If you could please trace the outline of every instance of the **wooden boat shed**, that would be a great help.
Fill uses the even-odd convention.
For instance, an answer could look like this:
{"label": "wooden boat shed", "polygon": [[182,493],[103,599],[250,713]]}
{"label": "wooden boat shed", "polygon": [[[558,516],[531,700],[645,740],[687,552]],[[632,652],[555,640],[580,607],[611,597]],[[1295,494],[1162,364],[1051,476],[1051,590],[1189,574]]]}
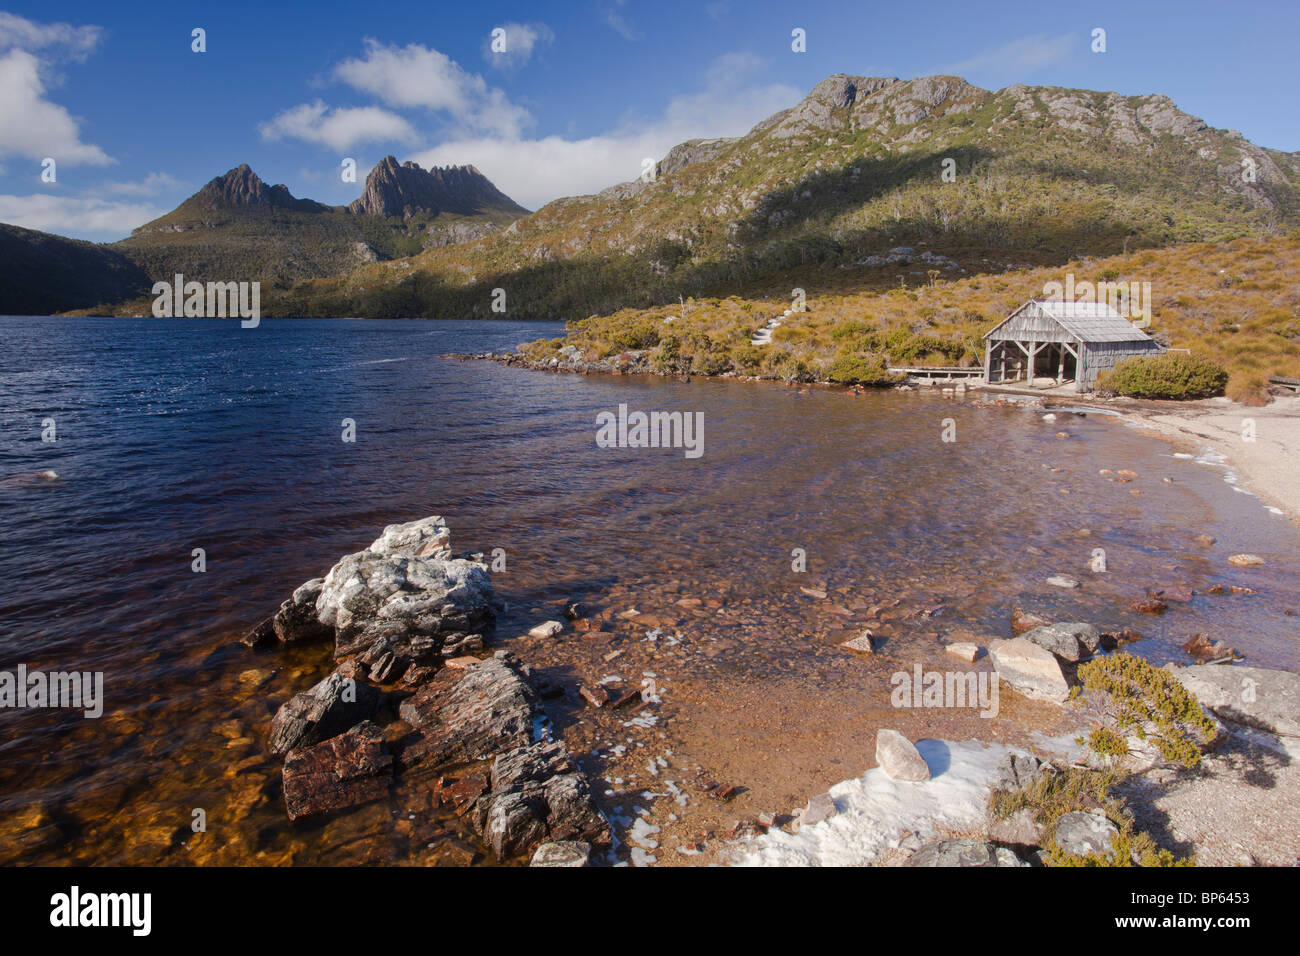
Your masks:
{"label": "wooden boat shed", "polygon": [[1029,300],[984,336],[986,347],[984,381],[991,384],[1021,381],[1028,386],[1046,375],[1057,386],[1073,380],[1077,392],[1091,391],[1099,374],[1127,358],[1162,353],[1165,349],[1140,328],[1125,318],[1107,302],[1077,302],[1058,300]]}

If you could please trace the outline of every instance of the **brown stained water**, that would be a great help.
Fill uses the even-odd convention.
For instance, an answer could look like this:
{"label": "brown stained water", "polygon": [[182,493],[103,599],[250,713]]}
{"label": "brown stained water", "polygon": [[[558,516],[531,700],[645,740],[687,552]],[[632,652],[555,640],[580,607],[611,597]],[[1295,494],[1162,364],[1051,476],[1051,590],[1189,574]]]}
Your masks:
{"label": "brown stained water", "polygon": [[[1031,409],[975,406],[920,393],[852,393],[766,384],[561,375],[440,358],[444,352],[505,348],[558,331],[545,323],[291,321],[241,331],[235,323],[3,319],[0,331],[0,669],[104,671],[104,717],[49,711],[0,711],[0,860],[36,863],[487,863],[487,855],[455,819],[431,808],[429,779],[401,777],[390,799],[323,821],[289,825],[265,731],[277,706],[328,672],[328,648],[255,653],[233,642],[303,582],[373,539],[384,524],[440,513],[450,522],[457,550],[505,549],[508,569],[493,580],[509,607],[493,639],[569,687],[569,696],[548,705],[554,727],[580,755],[611,815],[624,813],[633,788],[743,773],[767,799],[799,799],[866,766],[844,762],[888,715],[889,673],[944,661],[940,641],[1006,636],[1015,604],[1145,636],[1131,648],[1159,663],[1188,660],[1178,646],[1199,630],[1228,641],[1259,666],[1300,665],[1297,530],[1224,482],[1221,470],[1172,456],[1170,446],[1096,415],[1046,423]],[[704,413],[704,456],[690,460],[681,449],[598,449],[594,418],[618,407]],[[605,679],[628,686],[655,679],[661,702],[620,715],[580,709],[575,686]],[[544,642],[516,637],[572,600],[588,602],[606,623],[601,631]],[[1177,583],[1201,593],[1158,618],[1125,607],[1147,587]],[[868,626],[884,641],[868,660],[837,647]],[[1008,726],[1052,720],[1004,695]],[[1259,553],[1268,564],[1243,570],[1225,562],[1236,551]],[[1247,584],[1255,595],[1206,595],[1212,584]],[[1084,586],[1068,592],[1044,583],[1054,573],[1079,577]],[[1110,572],[1089,572],[1092,549],[1105,548]],[[638,769],[676,747],[664,775]],[[356,420],[356,444],[340,441],[341,419]],[[45,417],[59,423],[56,443],[39,440]],[[190,571],[194,547],[206,549],[207,572]],[[206,811],[207,833],[191,832],[194,809]],[[806,552],[807,572],[792,571],[794,548]],[[956,426],[956,441],[941,441],[946,418]],[[61,476],[51,483],[29,477],[47,468]],[[1136,471],[1122,484],[1098,472]]]}

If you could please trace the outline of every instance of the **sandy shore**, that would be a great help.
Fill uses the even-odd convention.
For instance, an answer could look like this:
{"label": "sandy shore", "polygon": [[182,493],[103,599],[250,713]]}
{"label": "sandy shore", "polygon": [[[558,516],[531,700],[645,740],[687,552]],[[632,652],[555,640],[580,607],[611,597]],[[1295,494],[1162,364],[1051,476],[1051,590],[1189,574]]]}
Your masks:
{"label": "sandy shore", "polygon": [[979,386],[972,390],[977,395],[1003,394],[1038,398],[1047,406],[1071,406],[1093,408],[1118,414],[1126,422],[1152,430],[1187,451],[1198,455],[1207,450],[1218,456],[1236,477],[1236,484],[1287,515],[1288,519],[1300,527],[1300,396],[1278,398],[1263,408],[1245,406],[1225,398],[1180,402],[1163,402],[1116,398],[1106,400],[1076,394],[1071,387],[1028,390],[1024,388]]}
{"label": "sandy shore", "polygon": [[[1167,409],[1149,402],[1124,410],[1126,417],[1171,438],[1191,441],[1218,454],[1238,477],[1238,484],[1285,513],[1292,522],[1300,524],[1300,397],[1279,399],[1264,408],[1252,408],[1222,399],[1181,403]],[[1249,441],[1248,428],[1253,421],[1254,438]]]}

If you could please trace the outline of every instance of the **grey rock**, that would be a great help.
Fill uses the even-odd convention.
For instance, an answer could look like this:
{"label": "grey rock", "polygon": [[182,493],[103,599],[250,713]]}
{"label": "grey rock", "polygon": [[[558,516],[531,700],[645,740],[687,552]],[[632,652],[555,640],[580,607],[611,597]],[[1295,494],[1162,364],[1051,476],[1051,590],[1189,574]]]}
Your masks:
{"label": "grey rock", "polygon": [[904,865],[911,867],[1015,867],[1026,866],[1011,851],[982,841],[961,839],[950,839],[930,843],[913,854]]}
{"label": "grey rock", "polygon": [[1222,720],[1263,730],[1282,736],[1300,737],[1300,675],[1292,672],[1255,667],[1206,664],[1173,669],[1172,673],[1201,704]]}
{"label": "grey rock", "polygon": [[557,841],[541,844],[534,853],[530,862],[530,867],[584,867],[588,865],[592,848],[590,844],[579,841]]}
{"label": "grey rock", "polygon": [[988,836],[990,841],[1001,844],[1010,844],[1022,846],[1037,846],[1041,844],[1043,833],[1043,826],[1036,821],[1032,810],[1022,809],[1013,813],[1005,819],[995,819],[990,822]]}
{"label": "grey rock", "polygon": [[877,731],[876,746],[876,760],[879,765],[891,779],[912,782],[918,782],[930,779],[930,769],[911,741],[899,732],[889,729],[881,729]]}
{"label": "grey rock", "polygon": [[1009,793],[1024,789],[1034,784],[1047,770],[1040,759],[1032,755],[1011,753],[1005,756],[996,771],[995,788]]}
{"label": "grey rock", "polygon": [[1112,842],[1118,834],[1118,828],[1102,814],[1088,811],[1073,811],[1060,817],[1056,825],[1055,842],[1065,852],[1078,855],[1094,854],[1105,855],[1112,852]]}
{"label": "grey rock", "polygon": [[299,586],[288,600],[283,603],[272,619],[272,625],[277,639],[282,643],[303,643],[330,640],[334,633],[333,628],[321,622],[316,609],[316,604],[324,583],[323,578],[314,578]]}
{"label": "grey rock", "polygon": [[989,647],[989,654],[1000,679],[1006,681],[1016,691],[1029,698],[1060,703],[1069,698],[1070,684],[1056,656],[1046,649],[1022,637],[1013,639],[993,641]]}
{"label": "grey rock", "polygon": [[268,746],[273,754],[283,754],[292,749],[318,743],[344,732],[358,723],[373,716],[378,708],[382,696],[376,688],[355,680],[337,669],[307,691],[297,694],[279,708],[271,723]]}
{"label": "grey rock", "polygon": [[1035,628],[1023,634],[1022,637],[1050,651],[1064,660],[1074,662],[1092,656],[1100,646],[1101,638],[1100,632],[1095,626],[1085,623],[1056,623]]}
{"label": "grey rock", "polygon": [[810,799],[800,818],[800,827],[815,825],[834,816],[839,812],[830,793],[823,793],[815,796]]}

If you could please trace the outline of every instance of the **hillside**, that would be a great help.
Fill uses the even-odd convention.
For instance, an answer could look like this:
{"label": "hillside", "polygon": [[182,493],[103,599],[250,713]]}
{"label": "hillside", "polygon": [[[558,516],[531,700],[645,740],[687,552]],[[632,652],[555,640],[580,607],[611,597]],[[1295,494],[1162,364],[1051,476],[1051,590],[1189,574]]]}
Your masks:
{"label": "hillside", "polygon": [[[653,182],[632,181],[594,195],[558,200],[486,238],[308,283],[272,297],[275,314],[456,317],[488,315],[492,288],[505,288],[511,317],[569,318],[675,301],[678,296],[765,292],[848,279],[858,287],[881,287],[898,282],[882,255],[892,246],[926,244],[940,259],[945,276],[988,271],[1245,235],[1281,235],[1300,225],[1300,157],[1252,145],[1234,131],[1217,130],[1178,110],[1168,98],[1017,85],[993,93],[946,75],[906,81],[838,75],[821,82],[801,103],[764,121],[743,137],[682,143],[663,158]],[[949,183],[941,175],[949,158],[956,178]]]}
{"label": "hillside", "polygon": [[201,281],[259,279],[269,285],[286,286],[295,280],[343,273],[363,263],[409,256],[427,248],[478,237],[500,228],[527,212],[507,197],[473,167],[424,170],[411,162],[400,166],[391,155],[377,164],[368,177],[361,197],[349,206],[336,207],[294,197],[284,185],[268,186],[245,164],[214,179],[173,211],[136,229],[130,237],[110,246],[139,264],[152,277],[165,279],[177,272]]}
{"label": "hillside", "polygon": [[42,315],[62,311],[102,307],[148,293],[150,285],[149,277],[138,265],[120,252],[95,244],[0,223],[0,315]]}
{"label": "hillside", "polygon": [[687,301],[685,315],[679,306],[624,310],[571,323],[565,338],[528,344],[520,351],[532,361],[608,362],[613,368],[642,368],[666,374],[746,375],[790,381],[861,381],[882,376],[885,363],[978,365],[983,359],[982,336],[1029,297],[1042,296],[1044,284],[1073,273],[1077,281],[1150,282],[1152,333],[1161,343],[1205,355],[1224,365],[1230,373],[1228,396],[1253,403],[1263,400],[1269,375],[1300,376],[1300,233],[1287,238],[1240,238],[1229,242],[1199,243],[1097,259],[1073,260],[1062,265],[946,280],[933,276],[920,249],[891,266],[902,280],[887,291],[848,292],[809,287],[806,311],[785,316],[766,347],[750,345],[751,334],[792,306],[789,298],[709,298]]}

